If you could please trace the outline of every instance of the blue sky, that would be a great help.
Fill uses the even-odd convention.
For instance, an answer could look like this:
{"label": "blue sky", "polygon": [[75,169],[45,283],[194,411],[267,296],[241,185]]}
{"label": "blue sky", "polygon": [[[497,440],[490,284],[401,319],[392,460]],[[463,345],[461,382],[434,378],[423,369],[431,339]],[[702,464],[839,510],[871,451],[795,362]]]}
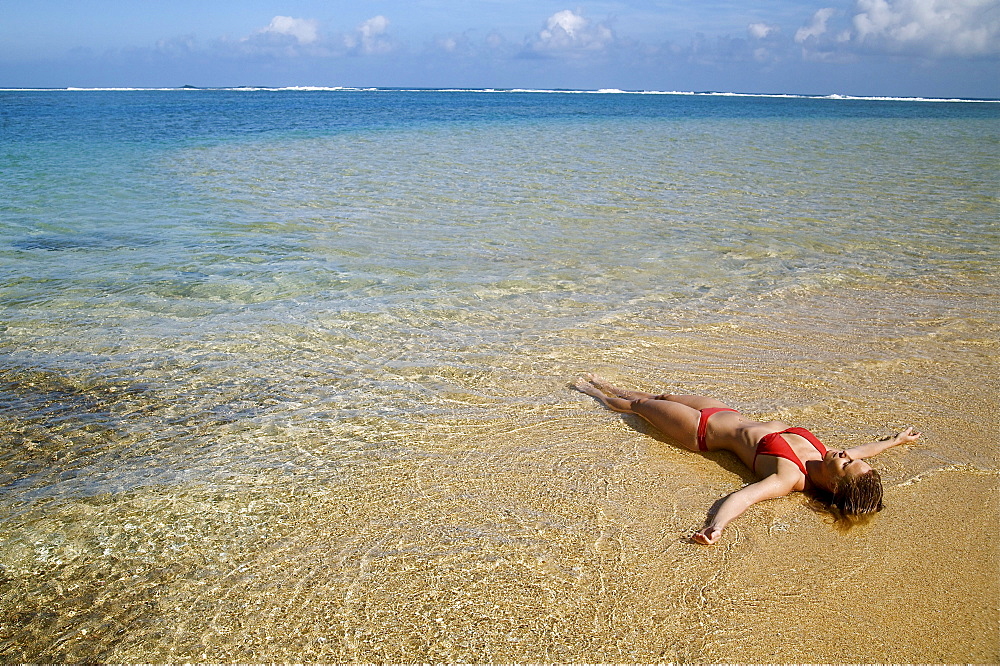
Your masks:
{"label": "blue sky", "polygon": [[220,0],[130,0],[0,0],[0,87],[140,87],[268,85],[626,89],[952,97],[1000,97],[1000,0],[758,0],[751,3],[732,0],[611,0],[570,2],[542,0]]}

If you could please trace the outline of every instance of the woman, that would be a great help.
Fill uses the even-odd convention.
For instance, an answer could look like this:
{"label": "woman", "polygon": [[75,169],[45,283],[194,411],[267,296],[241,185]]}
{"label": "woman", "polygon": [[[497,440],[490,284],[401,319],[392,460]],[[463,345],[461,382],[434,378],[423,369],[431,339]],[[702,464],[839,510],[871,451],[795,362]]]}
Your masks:
{"label": "woman", "polygon": [[844,450],[828,449],[807,429],[790,427],[781,421],[762,422],[751,420],[718,400],[698,395],[653,394],[621,389],[594,375],[587,375],[575,384],[576,389],[594,397],[614,411],[638,415],[691,451],[727,450],[735,454],[761,479],[727,496],[704,528],[693,535],[693,540],[703,544],[715,544],[728,524],[756,502],[787,495],[794,491],[817,491],[830,495],[830,505],[841,514],[852,516],[876,512],[882,509],[882,486],[878,473],[863,461],[893,446],[915,442],[921,435],[909,427],[892,438]]}

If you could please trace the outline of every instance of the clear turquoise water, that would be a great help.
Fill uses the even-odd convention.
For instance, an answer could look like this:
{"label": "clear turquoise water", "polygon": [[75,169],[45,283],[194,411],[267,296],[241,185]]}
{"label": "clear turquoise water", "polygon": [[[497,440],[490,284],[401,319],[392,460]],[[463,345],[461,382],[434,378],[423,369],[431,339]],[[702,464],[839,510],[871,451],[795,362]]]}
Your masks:
{"label": "clear turquoise water", "polygon": [[[912,341],[962,329],[982,346],[998,323],[1000,104],[617,94],[603,95],[410,91],[0,91],[0,484],[0,518],[7,597],[9,627],[3,654],[33,659],[46,653],[61,658],[199,658],[189,639],[135,633],[136,598],[121,605],[115,633],[105,621],[83,639],[69,617],[94,600],[64,592],[57,604],[46,586],[63,575],[66,589],[93,589],[95,579],[125,582],[138,569],[138,590],[167,586],[162,569],[178,553],[199,562],[177,575],[176,599],[192,598],[196,577],[217,578],[228,596],[225,543],[242,544],[293,514],[316,528],[332,494],[368,478],[353,500],[396,497],[386,476],[455,465],[451,494],[479,497],[458,480],[514,467],[538,487],[547,477],[527,462],[576,436],[555,426],[546,436],[514,435],[557,419],[574,399],[564,386],[578,371],[622,365],[615,335],[656,348],[693,333],[771,322],[788,340],[708,337],[703,360],[681,359],[701,381],[713,372],[712,355],[745,384],[753,380],[747,364],[799,360],[865,368],[870,358],[848,345],[795,349],[810,334],[850,341],[863,321],[877,335]],[[381,652],[357,648],[356,658],[489,657],[485,652]],[[996,454],[968,451],[933,454],[949,463],[992,466]],[[407,510],[428,520],[440,498],[428,498]],[[219,648],[207,658],[271,656]],[[59,610],[49,619],[29,599],[49,599]],[[501,497],[480,500],[497,512],[519,502]],[[448,551],[450,540],[428,536],[423,547]],[[149,535],[150,554],[141,556],[135,530]],[[737,388],[767,412],[770,398]],[[495,442],[498,413],[511,436]],[[274,659],[303,646],[290,638]],[[476,524],[469,514],[455,521],[464,530]],[[584,650],[565,654],[584,660],[600,654]],[[642,659],[650,652],[599,653]],[[283,539],[304,529],[289,523]]]}

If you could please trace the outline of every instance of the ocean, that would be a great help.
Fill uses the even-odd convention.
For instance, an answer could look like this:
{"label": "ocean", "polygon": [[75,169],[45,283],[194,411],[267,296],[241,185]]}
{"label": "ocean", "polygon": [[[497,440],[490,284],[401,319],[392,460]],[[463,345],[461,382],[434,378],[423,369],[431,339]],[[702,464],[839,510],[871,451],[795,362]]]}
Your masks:
{"label": "ocean", "polygon": [[[1000,104],[994,101],[512,90],[172,89],[168,90],[0,90],[0,656],[13,661],[466,661],[933,661],[988,662],[1000,659],[1000,440],[997,436],[1000,387]],[[868,525],[843,533],[796,495],[755,506],[712,548],[689,542],[715,501],[752,479],[731,457],[688,453],[637,420],[607,411],[569,386],[586,371],[635,389],[711,394],[753,416],[807,426],[831,446],[853,446],[914,425],[925,433],[921,443],[878,456],[888,508]]]}

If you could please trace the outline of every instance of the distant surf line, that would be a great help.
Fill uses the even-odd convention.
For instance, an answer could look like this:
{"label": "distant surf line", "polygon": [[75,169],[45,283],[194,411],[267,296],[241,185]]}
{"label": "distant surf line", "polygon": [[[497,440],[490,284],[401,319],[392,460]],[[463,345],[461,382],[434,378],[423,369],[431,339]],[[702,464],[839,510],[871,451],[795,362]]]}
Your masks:
{"label": "distant surf line", "polygon": [[218,91],[251,92],[369,92],[443,93],[524,94],[600,94],[700,96],[766,98],[785,99],[873,101],[902,102],[973,103],[1000,103],[1000,99],[984,98],[955,98],[933,97],[870,96],[833,93],[829,94],[759,93],[712,91],[625,90],[616,88],[588,89],[504,88],[416,88],[328,86],[254,86],[211,87],[182,86],[178,87],[76,87],[54,88],[0,88],[0,92],[167,92],[186,91],[195,92]]}

